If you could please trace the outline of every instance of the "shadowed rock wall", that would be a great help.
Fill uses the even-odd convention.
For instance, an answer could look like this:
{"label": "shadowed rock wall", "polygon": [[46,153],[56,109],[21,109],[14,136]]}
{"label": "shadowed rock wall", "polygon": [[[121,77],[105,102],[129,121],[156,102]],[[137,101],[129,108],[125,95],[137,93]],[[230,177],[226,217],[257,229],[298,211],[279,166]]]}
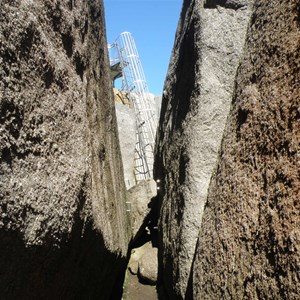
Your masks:
{"label": "shadowed rock wall", "polygon": [[232,106],[225,132],[216,173],[211,184],[207,204],[205,208],[194,265],[194,299],[299,299],[300,279],[300,179],[299,167],[300,157],[300,68],[300,44],[299,1],[270,1],[256,0],[249,29],[244,57],[238,72]]}
{"label": "shadowed rock wall", "polygon": [[0,286],[3,299],[108,299],[120,270],[126,267],[127,247],[130,235],[125,206],[125,190],[109,71],[102,1],[50,1],[2,0],[0,10],[0,131],[0,270]]}
{"label": "shadowed rock wall", "polygon": [[246,29],[250,14],[250,1],[184,1],[176,35],[173,53],[164,87],[160,123],[158,131],[156,150],[155,177],[161,180],[158,199],[160,212],[159,229],[159,281],[161,297],[168,299],[184,299],[187,294],[187,287],[191,272],[191,268],[209,184],[212,173],[217,161],[217,155],[230,105],[236,71],[244,44]]}

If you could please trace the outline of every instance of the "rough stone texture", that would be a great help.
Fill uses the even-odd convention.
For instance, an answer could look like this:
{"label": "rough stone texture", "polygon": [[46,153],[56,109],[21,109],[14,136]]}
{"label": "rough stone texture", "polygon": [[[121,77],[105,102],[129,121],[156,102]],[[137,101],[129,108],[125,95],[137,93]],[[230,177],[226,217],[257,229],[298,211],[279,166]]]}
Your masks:
{"label": "rough stone texture", "polygon": [[131,252],[130,261],[129,259],[128,267],[129,271],[134,275],[136,275],[138,274],[138,270],[139,262],[144,253],[150,248],[152,247],[150,242],[148,242],[137,248],[132,249]]}
{"label": "rough stone texture", "polygon": [[157,261],[157,248],[152,247],[151,243],[147,243],[146,246],[147,246],[143,254],[140,258],[138,264],[138,276],[140,280],[144,283],[150,284],[151,285],[155,285],[157,281],[158,262]]}
{"label": "rough stone texture", "polygon": [[0,153],[0,278],[1,299],[107,299],[110,295],[119,271],[125,267],[129,232],[125,204],[126,198],[113,101],[110,82],[102,1],[2,0],[0,10]]}
{"label": "rough stone texture", "polygon": [[210,187],[208,199],[204,214],[194,266],[194,299],[299,299],[300,281],[300,128],[300,36],[299,1],[294,0],[272,1],[256,0],[254,6],[254,10],[248,34],[244,58],[238,73],[231,111],[226,128],[217,170]]}
{"label": "rough stone texture", "polygon": [[139,299],[152,300],[157,300],[158,298],[156,291],[156,287],[151,285],[145,285],[140,283],[137,276],[127,273],[126,283],[126,287],[122,296],[122,300],[132,300],[136,299],[141,300]]}
{"label": "rough stone texture", "polygon": [[136,184],[134,173],[134,161],[136,142],[136,123],[134,109],[126,105],[120,103],[116,103],[116,110],[117,120],[119,135],[120,145],[122,157],[124,176],[126,187],[128,189],[132,187]]}
{"label": "rough stone texture", "polygon": [[159,95],[150,94],[150,99],[154,99],[150,101],[152,101],[154,110],[156,115],[156,119],[159,120],[160,114],[161,109],[162,97],[163,96]]}
{"label": "rough stone texture", "polygon": [[157,195],[156,184],[152,178],[147,180],[141,181],[136,185],[129,190],[127,195],[128,203],[127,209],[130,210],[130,217],[132,229],[133,240],[137,238],[141,231],[144,231],[147,224],[147,218],[150,212],[151,208],[149,204],[151,203],[151,199]]}
{"label": "rough stone texture", "polygon": [[206,1],[195,0],[193,1],[184,1],[181,15],[178,26],[174,48],[164,89],[159,129],[156,148],[155,178],[161,180],[161,189],[158,200],[160,213],[159,228],[159,281],[161,297],[168,299],[185,299],[189,278],[208,188],[212,172],[216,164],[217,154],[231,101],[234,80],[241,52],[243,48],[246,30],[250,14],[250,1]]}
{"label": "rough stone texture", "polygon": [[125,286],[122,300],[123,299],[133,300],[134,299],[157,299],[156,289],[153,286],[151,290],[149,285],[155,285],[157,278],[158,263],[157,262],[157,248],[153,248],[151,242],[147,242],[140,247],[132,249],[130,259],[128,265],[128,270],[126,273]]}

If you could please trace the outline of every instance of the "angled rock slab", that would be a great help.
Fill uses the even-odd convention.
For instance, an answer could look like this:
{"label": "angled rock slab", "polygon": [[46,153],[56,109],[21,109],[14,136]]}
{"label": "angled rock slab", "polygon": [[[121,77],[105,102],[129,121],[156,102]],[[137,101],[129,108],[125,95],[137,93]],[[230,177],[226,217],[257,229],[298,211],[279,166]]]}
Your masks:
{"label": "angled rock slab", "polygon": [[234,79],[244,44],[247,26],[251,13],[251,1],[210,1],[210,6],[206,1],[184,1],[171,60],[164,88],[160,121],[157,140],[155,170],[157,179],[161,179],[161,190],[159,194],[160,217],[159,224],[160,239],[159,252],[159,283],[166,299],[184,299],[187,295],[187,288],[203,213],[204,206],[206,202],[209,183],[215,166],[217,162],[217,155],[230,106],[234,85]]}
{"label": "angled rock slab", "polygon": [[152,247],[151,243],[148,243],[148,246],[139,260],[138,267],[138,276],[139,278],[144,284],[155,285],[157,281],[158,266],[157,253],[157,248]]}
{"label": "angled rock slab", "polygon": [[124,177],[127,190],[133,187],[136,183],[134,172],[135,155],[136,139],[136,118],[134,108],[130,106],[119,103],[115,103],[116,107],[117,124],[118,126],[120,144],[121,152],[123,167]]}
{"label": "angled rock slab", "polygon": [[119,271],[125,268],[130,232],[125,206],[126,192],[124,184],[113,101],[111,91],[102,1],[40,1],[11,1],[3,0],[0,7],[0,80],[0,264],[1,268],[0,279],[1,297],[9,299],[106,299],[110,297]]}
{"label": "angled rock slab", "polygon": [[236,88],[223,140],[216,173],[211,182],[207,203],[204,213],[193,269],[193,299],[299,299],[300,281],[300,204],[299,200],[300,190],[299,157],[300,131],[300,115],[299,68],[300,64],[299,45],[300,38],[299,21],[299,1],[272,1],[255,0],[253,14],[249,28],[244,56],[236,80]]}

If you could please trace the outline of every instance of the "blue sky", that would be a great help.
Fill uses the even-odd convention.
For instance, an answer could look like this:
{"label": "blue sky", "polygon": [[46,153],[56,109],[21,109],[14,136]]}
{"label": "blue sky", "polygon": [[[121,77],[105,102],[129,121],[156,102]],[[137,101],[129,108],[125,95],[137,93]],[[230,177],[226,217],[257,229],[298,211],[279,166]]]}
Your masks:
{"label": "blue sky", "polygon": [[180,13],[182,4],[182,0],[104,0],[105,9],[106,25],[108,43],[112,43],[117,38],[119,34],[125,31],[131,32],[134,38],[144,71],[150,93],[158,95],[162,94],[162,90],[168,67]]}

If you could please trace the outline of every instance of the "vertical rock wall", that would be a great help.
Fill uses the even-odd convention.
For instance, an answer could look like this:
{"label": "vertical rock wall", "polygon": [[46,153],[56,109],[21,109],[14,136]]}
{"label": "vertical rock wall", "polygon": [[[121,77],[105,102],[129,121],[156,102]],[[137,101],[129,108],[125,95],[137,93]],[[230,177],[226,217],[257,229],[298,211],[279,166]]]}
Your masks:
{"label": "vertical rock wall", "polygon": [[160,237],[159,256],[159,279],[161,287],[161,295],[167,299],[182,299],[186,297],[189,278],[204,207],[207,197],[207,192],[212,172],[217,160],[217,154],[229,109],[231,100],[234,80],[241,52],[243,48],[248,20],[250,15],[250,1],[206,1],[194,0],[184,2],[178,26],[174,48],[164,89],[156,152],[156,179],[161,179],[161,184],[159,196],[160,215],[159,226]]}
{"label": "vertical rock wall", "polygon": [[82,1],[56,1],[2,0],[0,10],[0,201],[0,286],[3,299],[109,299],[119,271],[125,267],[129,235],[125,204],[125,191],[113,100],[111,91],[102,0]]}
{"label": "vertical rock wall", "polygon": [[136,126],[135,113],[133,108],[127,105],[122,104],[118,103],[115,103],[117,119],[117,123],[118,127],[120,143],[121,152],[126,188],[128,189],[135,185],[136,182],[134,174],[134,161],[136,141]]}
{"label": "vertical rock wall", "polygon": [[194,272],[194,299],[285,299],[294,300],[299,299],[300,281],[300,106],[300,36],[299,1],[294,0],[272,1],[256,0],[249,30],[244,57],[239,69],[230,115],[225,132],[217,170],[210,187],[193,268]]}

